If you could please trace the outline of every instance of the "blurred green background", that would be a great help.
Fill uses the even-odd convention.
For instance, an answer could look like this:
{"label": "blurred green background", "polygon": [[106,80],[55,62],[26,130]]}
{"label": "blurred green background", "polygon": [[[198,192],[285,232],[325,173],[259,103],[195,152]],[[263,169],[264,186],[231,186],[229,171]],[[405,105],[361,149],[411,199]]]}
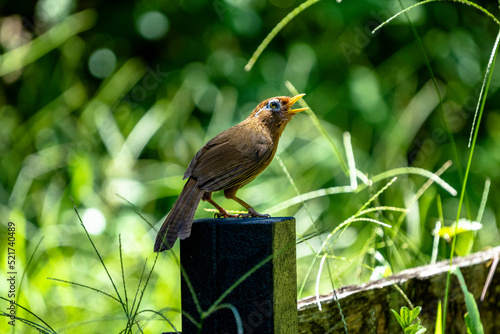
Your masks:
{"label": "blurred green background", "polygon": [[[155,232],[138,214],[158,228],[183,186],[182,175],[192,157],[212,136],[244,119],[261,100],[278,95],[289,95],[285,80],[307,95],[305,99],[344,158],[343,133],[350,132],[356,167],[368,177],[399,167],[418,167],[434,172],[450,159],[454,163],[441,177],[460,193],[461,177],[469,156],[468,140],[481,85],[499,26],[491,18],[470,6],[449,2],[429,3],[401,16],[372,36],[371,30],[413,1],[319,1],[293,19],[271,42],[249,72],[243,68],[261,42],[277,23],[301,3],[294,0],[234,0],[132,1],[121,3],[69,0],[41,0],[37,2],[0,1],[0,227],[1,273],[7,272],[7,222],[16,223],[16,267],[19,280],[33,252],[33,260],[19,289],[19,303],[44,320],[59,333],[120,332],[127,322],[120,304],[100,293],[47,279],[51,277],[84,284],[115,295],[111,284],[83,230],[71,203],[71,196],[118,289],[122,293],[119,245],[120,235],[128,297],[132,300],[147,258],[146,273],[150,270],[156,255],[152,252]],[[328,233],[351,216],[390,179],[371,185],[356,193],[325,195],[281,209],[275,207],[298,194],[350,183],[330,145],[306,113],[301,113],[287,126],[277,152],[295,184],[296,190],[276,159],[264,173],[238,193],[260,212],[296,217],[298,234],[317,236],[297,245],[300,298],[314,294],[319,264],[315,255],[326,235],[316,235],[318,230]],[[438,208],[441,202],[445,226],[451,225],[457,216],[458,199],[434,184],[415,203],[412,199],[427,179],[418,175],[402,176],[371,204],[409,208],[408,214],[378,210],[366,216],[397,227],[390,230],[368,222],[353,222],[338,239],[331,238],[329,269],[322,272],[319,291],[326,294],[331,288],[363,281],[431,261],[434,238],[432,232],[440,216]],[[492,180],[479,231],[461,233],[457,249],[459,255],[499,245],[500,169],[500,79],[495,68],[472,163],[462,217],[476,221],[486,180]],[[163,313],[179,330],[180,286],[177,244],[173,252],[161,253],[140,306]],[[146,321],[154,314],[145,312],[140,318],[144,333],[171,329],[164,320]],[[448,258],[451,246],[445,239],[439,241],[437,260]],[[498,17],[498,4],[489,0],[476,2]],[[228,209],[242,209],[219,194],[213,197]],[[200,203],[196,218],[212,216],[206,203]],[[441,108],[429,68],[434,72],[443,104]],[[6,318],[0,318],[0,332],[11,331]],[[17,333],[35,331],[18,321]],[[7,281],[1,278],[0,296],[6,297]],[[17,316],[41,322],[21,309]],[[0,300],[1,310],[7,309],[7,301]]]}

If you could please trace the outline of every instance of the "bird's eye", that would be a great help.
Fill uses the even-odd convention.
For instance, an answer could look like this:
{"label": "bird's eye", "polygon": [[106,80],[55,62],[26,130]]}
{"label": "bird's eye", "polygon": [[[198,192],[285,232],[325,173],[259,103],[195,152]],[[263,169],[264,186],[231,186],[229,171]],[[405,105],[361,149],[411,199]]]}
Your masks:
{"label": "bird's eye", "polygon": [[279,106],[279,102],[275,100],[273,100],[269,102],[269,108],[275,110],[273,109],[277,109]]}

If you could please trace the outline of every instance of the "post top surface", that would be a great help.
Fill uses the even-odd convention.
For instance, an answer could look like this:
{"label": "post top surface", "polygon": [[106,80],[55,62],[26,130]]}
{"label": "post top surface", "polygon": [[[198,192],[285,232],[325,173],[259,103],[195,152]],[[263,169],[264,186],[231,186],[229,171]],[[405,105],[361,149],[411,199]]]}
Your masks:
{"label": "post top surface", "polygon": [[216,224],[239,225],[249,225],[256,224],[256,225],[263,224],[261,225],[273,224],[279,222],[292,220],[296,219],[293,217],[255,217],[251,218],[205,218],[194,220],[193,224]]}

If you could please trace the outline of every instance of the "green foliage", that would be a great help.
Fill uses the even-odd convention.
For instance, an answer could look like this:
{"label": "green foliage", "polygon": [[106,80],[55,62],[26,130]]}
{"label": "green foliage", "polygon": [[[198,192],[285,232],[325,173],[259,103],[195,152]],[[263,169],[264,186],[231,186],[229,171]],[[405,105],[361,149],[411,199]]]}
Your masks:
{"label": "green foliage", "polygon": [[405,306],[400,309],[399,315],[395,310],[391,309],[391,311],[403,329],[405,334],[419,334],[423,333],[428,330],[422,326],[417,318],[421,311],[421,307],[419,306],[411,310],[410,310]]}
{"label": "green foliage", "polygon": [[[34,328],[47,332],[116,332],[124,330],[166,331],[180,326],[180,282],[177,249],[155,259],[154,269],[146,270],[144,259],[151,256],[155,228],[170,208],[183,185],[181,176],[194,153],[212,136],[243,119],[260,100],[277,95],[304,93],[309,110],[296,116],[283,134],[277,158],[263,174],[238,193],[261,212],[297,217],[299,297],[328,293],[334,287],[365,282],[380,272],[385,274],[498,245],[500,135],[499,97],[500,87],[494,66],[498,43],[498,6],[495,2],[447,1],[400,2],[348,1],[236,1],[224,0],[129,2],[118,7],[105,3],[92,4],[71,0],[62,2],[39,1],[36,7],[24,2],[5,2],[0,17],[0,194],[1,238],[9,220],[17,223],[16,258],[23,278],[18,297],[18,332]],[[221,300],[209,310],[199,310],[203,316],[223,307],[231,309],[237,320],[237,312]],[[87,232],[83,233],[69,196],[73,198]],[[202,202],[196,217],[209,216]],[[223,205],[238,211],[242,208],[222,199]],[[477,324],[471,309],[465,321]],[[0,333],[13,330],[0,322]],[[6,254],[5,243],[0,242],[0,254]],[[447,304],[442,304],[445,324]]]}
{"label": "green foliage", "polygon": [[478,308],[473,294],[468,291],[463,275],[458,267],[454,267],[450,270],[457,278],[460,284],[465,299],[467,310],[468,311],[464,316],[465,321],[467,328],[467,332],[473,334],[480,334],[484,333],[484,332]]}
{"label": "green foliage", "polygon": [[438,305],[436,315],[435,329],[434,333],[436,334],[440,334],[443,333],[442,316],[442,305],[441,301],[438,301]]}

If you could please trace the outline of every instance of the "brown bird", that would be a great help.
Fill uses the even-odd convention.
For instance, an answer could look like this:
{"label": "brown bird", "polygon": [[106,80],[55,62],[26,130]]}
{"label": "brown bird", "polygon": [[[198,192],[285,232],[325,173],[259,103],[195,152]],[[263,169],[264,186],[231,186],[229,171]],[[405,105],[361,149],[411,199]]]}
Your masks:
{"label": "brown bird", "polygon": [[[277,149],[279,139],[286,125],[296,113],[308,108],[291,109],[295,103],[306,94],[300,94],[293,97],[280,96],[264,100],[256,107],[247,119],[217,135],[204,146],[195,156],[190,163],[184,175],[184,179],[188,179],[182,191],[164,222],[157,236],[154,248],[154,252],[159,252],[172,248],[177,238],[184,239],[190,236],[194,215],[200,200],[208,201],[220,212],[215,215],[219,217],[268,217],[268,214],[260,214],[248,204],[236,196],[238,190],[256,178],[271,162]],[[224,190],[225,198],[233,199],[248,210],[247,214],[231,215],[211,198],[211,192]]]}

